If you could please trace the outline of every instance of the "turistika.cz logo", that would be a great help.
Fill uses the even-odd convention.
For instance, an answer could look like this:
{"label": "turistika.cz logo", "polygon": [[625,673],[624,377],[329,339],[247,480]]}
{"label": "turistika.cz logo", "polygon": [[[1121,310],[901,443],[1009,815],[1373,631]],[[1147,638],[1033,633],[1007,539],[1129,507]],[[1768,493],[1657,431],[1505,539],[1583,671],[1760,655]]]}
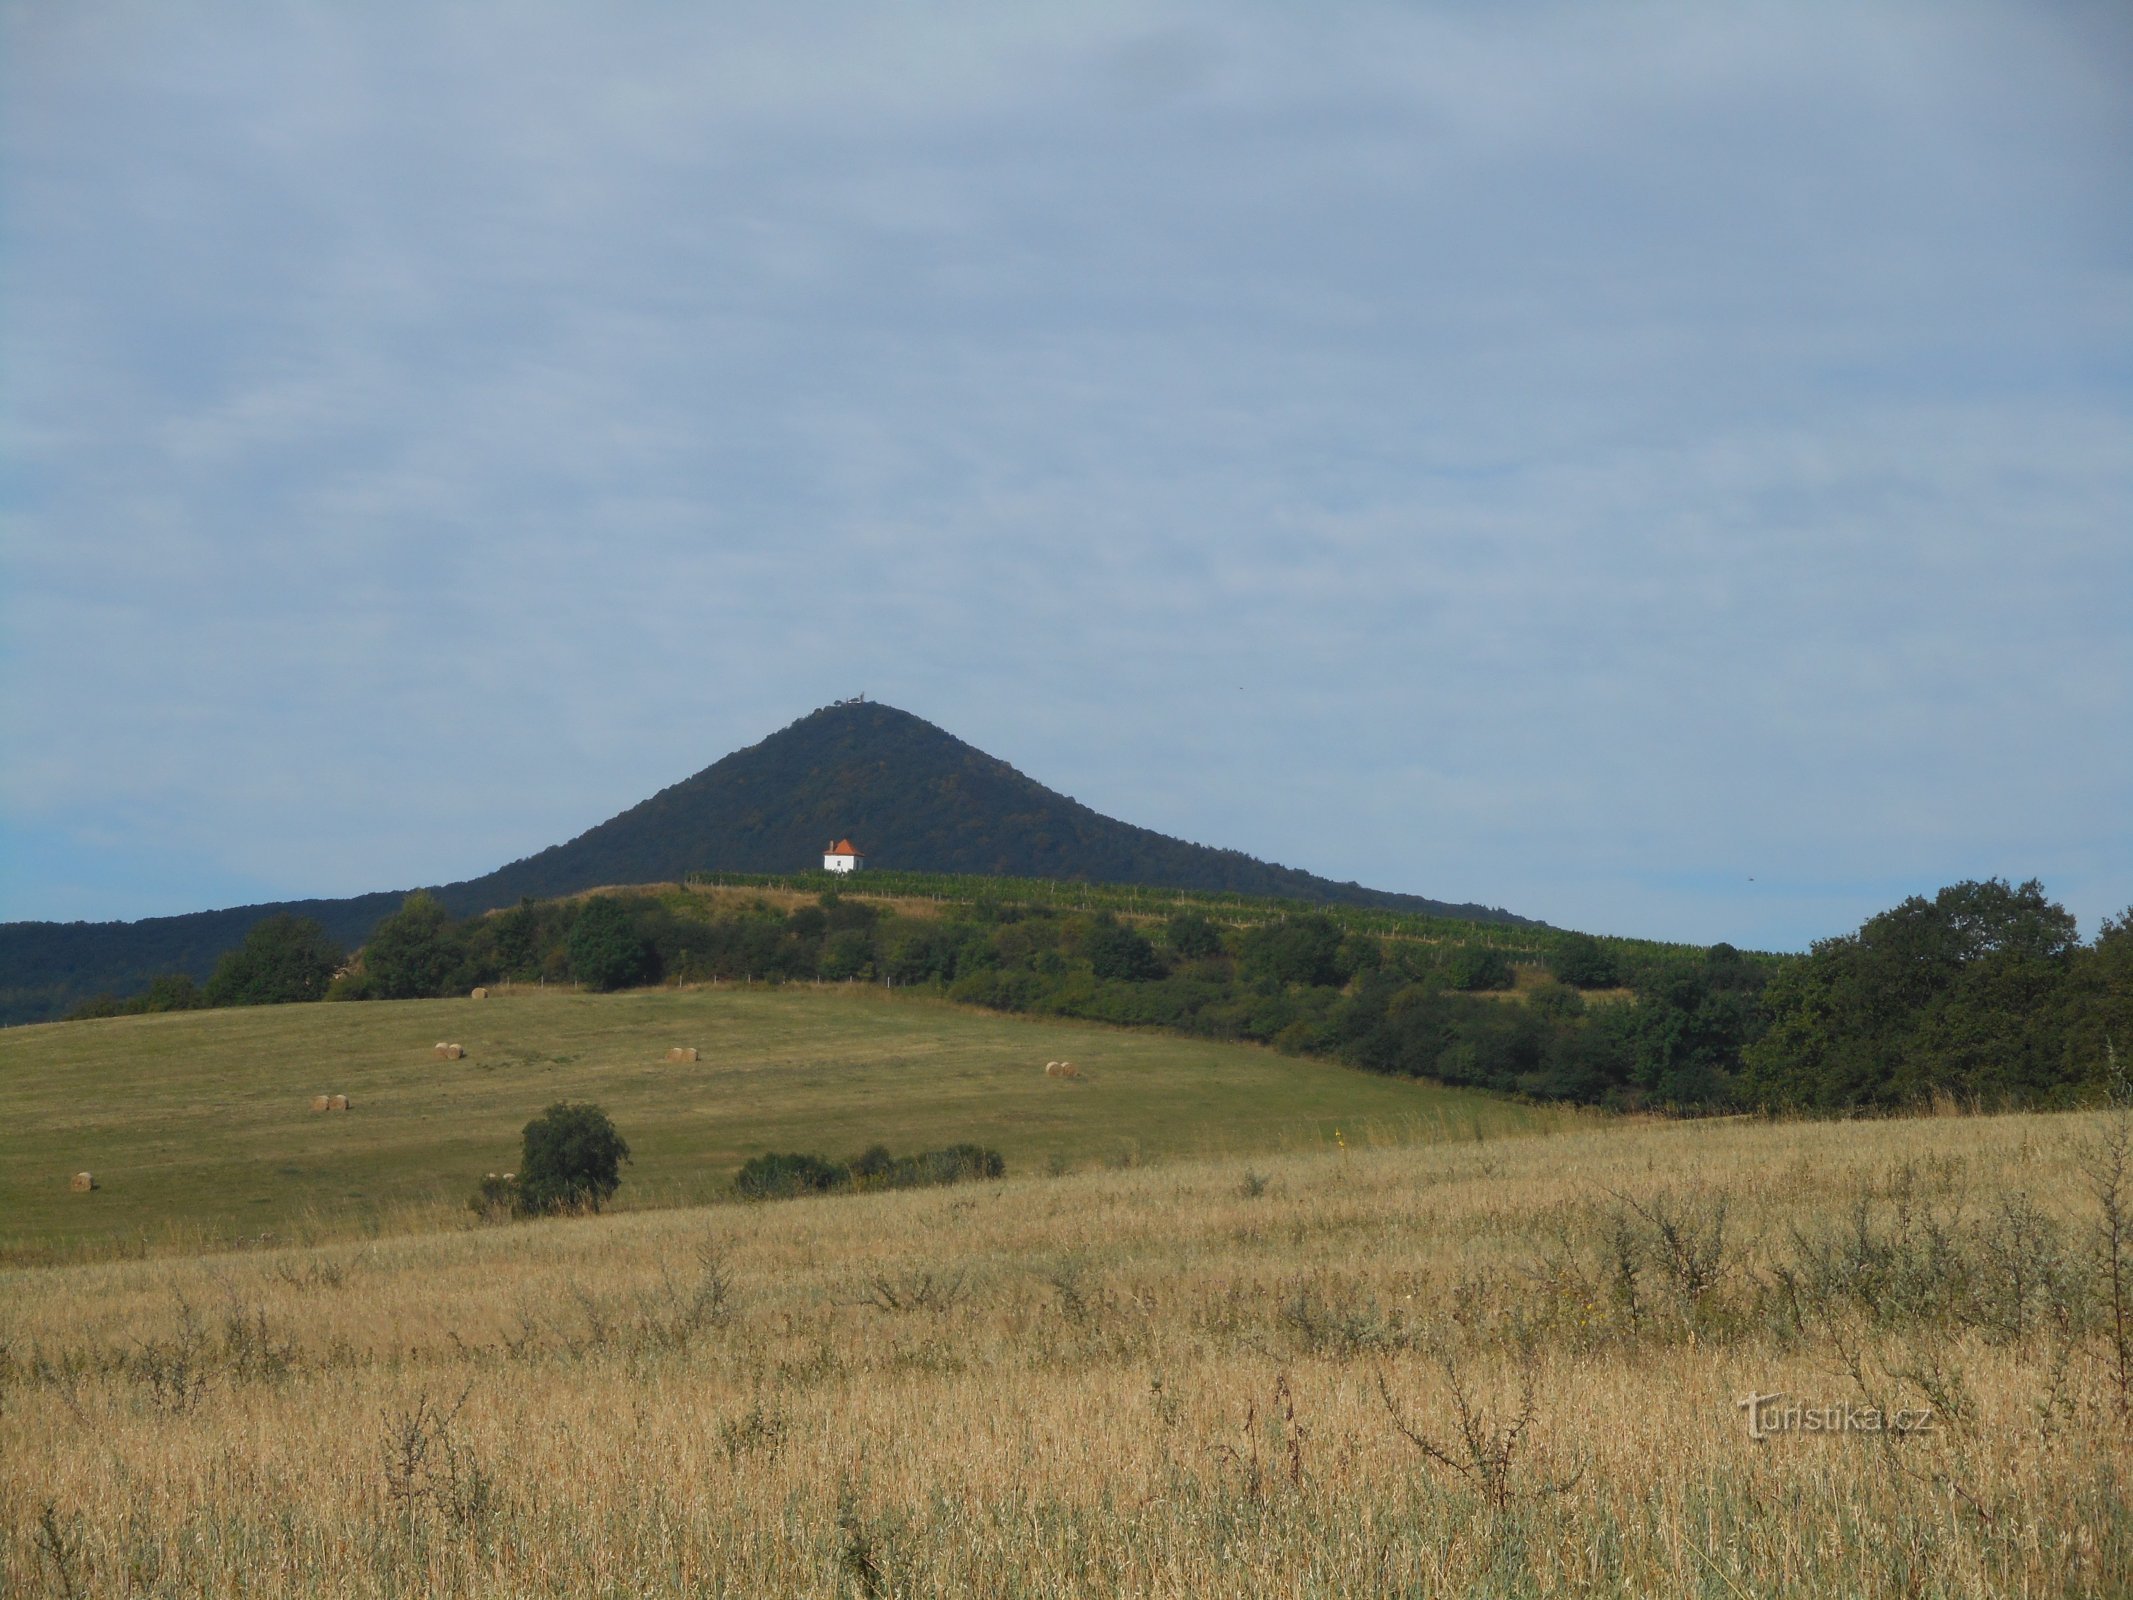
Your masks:
{"label": "turistika.cz logo", "polygon": [[1753,1393],[1735,1403],[1746,1415],[1750,1439],[1761,1440],[1785,1433],[1816,1434],[1912,1434],[1932,1431],[1937,1426],[1931,1406],[1904,1409],[1890,1413],[1873,1406],[1856,1406],[1846,1403],[1812,1407],[1783,1391],[1766,1394]]}

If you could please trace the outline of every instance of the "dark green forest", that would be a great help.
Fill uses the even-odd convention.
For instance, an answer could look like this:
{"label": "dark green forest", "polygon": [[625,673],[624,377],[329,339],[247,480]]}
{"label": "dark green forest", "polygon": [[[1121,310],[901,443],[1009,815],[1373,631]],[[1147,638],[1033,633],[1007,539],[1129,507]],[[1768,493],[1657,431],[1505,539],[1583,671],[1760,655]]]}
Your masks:
{"label": "dark green forest", "polygon": [[[931,993],[976,1006],[1249,1041],[1387,1074],[1623,1109],[1885,1111],[1944,1099],[1989,1107],[2070,1105],[2102,1087],[2133,1032],[2133,912],[2108,922],[2091,943],[2037,883],[1968,882],[1914,899],[1792,957],[1306,905],[1012,880],[870,878],[864,895],[819,876],[760,883],[760,891],[810,884],[815,897],[787,910],[746,885],[532,901],[488,915],[456,919],[434,896],[418,892],[376,925],[354,966],[322,987],[329,999],[443,996],[499,981],[575,983],[598,991],[664,982],[863,982]],[[135,1002],[97,1002],[79,1014],[315,997],[334,958],[317,924],[282,917],[263,923],[199,991],[172,977]]]}

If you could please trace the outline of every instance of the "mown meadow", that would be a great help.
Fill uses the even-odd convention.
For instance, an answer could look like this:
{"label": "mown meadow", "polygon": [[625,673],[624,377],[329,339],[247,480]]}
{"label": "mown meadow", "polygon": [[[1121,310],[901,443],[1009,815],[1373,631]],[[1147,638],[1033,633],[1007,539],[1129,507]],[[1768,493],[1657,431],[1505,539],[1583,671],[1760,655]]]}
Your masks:
{"label": "mown meadow", "polygon": [[[2128,1482],[2133,1128],[2092,1112],[1840,1122],[1595,1122],[1380,1147],[1347,1142],[1044,1171],[946,1188],[617,1214],[215,1253],[12,1268],[0,1278],[0,1592],[70,1595],[1825,1595],[2121,1595],[2133,1578]],[[1741,1399],[1774,1395],[1754,1437]]]}
{"label": "mown meadow", "polygon": [[[588,1099],[606,1108],[633,1150],[618,1203],[627,1208],[702,1203],[725,1196],[742,1161],[765,1150],[813,1150],[837,1159],[883,1141],[903,1152],[970,1140],[1001,1151],[1011,1174],[1202,1153],[1275,1151],[1324,1143],[1455,1139],[1578,1124],[1578,1114],[1365,1074],[1244,1044],[1113,1029],[1062,1018],[1019,1018],[860,985],[722,984],[599,995],[528,985],[484,999],[232,1007],[0,1030],[0,1264],[80,1252],[189,1250],[269,1235],[284,1242],[455,1224],[481,1175],[516,1164],[521,1128],[551,1102]],[[1065,1083],[1042,1074],[1051,1058],[1074,1059],[1082,1076]],[[348,1113],[313,1114],[319,1093],[348,1095]],[[75,1195],[68,1178],[86,1169],[100,1187]],[[462,1044],[463,1059],[437,1060],[438,1041]],[[697,1048],[697,1062],[668,1062],[674,1046]]]}

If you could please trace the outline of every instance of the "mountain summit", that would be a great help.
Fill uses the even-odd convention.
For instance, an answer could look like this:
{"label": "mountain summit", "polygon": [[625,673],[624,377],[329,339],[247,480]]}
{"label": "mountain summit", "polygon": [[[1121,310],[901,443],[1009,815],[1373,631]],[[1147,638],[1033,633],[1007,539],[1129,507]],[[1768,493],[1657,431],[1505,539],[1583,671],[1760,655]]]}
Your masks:
{"label": "mountain summit", "polygon": [[[1374,890],[1170,837],[1100,815],[912,714],[879,703],[847,702],[822,708],[570,840],[485,875],[434,890],[445,906],[462,915],[602,886],[678,880],[695,871],[790,873],[819,868],[826,841],[850,836],[880,868],[1136,884],[1268,895],[1516,923],[1527,921],[1499,909]],[[259,919],[282,912],[315,918],[343,945],[358,945],[402,897],[398,890],[343,899],[284,902],[124,923],[0,924],[0,1023],[56,1017],[89,994],[136,992],[156,973],[183,971],[202,979]]]}
{"label": "mountain summit", "polygon": [[823,708],[577,837],[442,894],[455,909],[474,910],[606,884],[674,880],[694,870],[781,873],[817,867],[826,841],[849,835],[877,867],[915,871],[1065,879],[1225,891],[1429,912],[1480,920],[1523,921],[1495,908],[1450,904],[1335,882],[1238,853],[1183,841],[1101,815],[908,712],[878,702],[847,702]]}

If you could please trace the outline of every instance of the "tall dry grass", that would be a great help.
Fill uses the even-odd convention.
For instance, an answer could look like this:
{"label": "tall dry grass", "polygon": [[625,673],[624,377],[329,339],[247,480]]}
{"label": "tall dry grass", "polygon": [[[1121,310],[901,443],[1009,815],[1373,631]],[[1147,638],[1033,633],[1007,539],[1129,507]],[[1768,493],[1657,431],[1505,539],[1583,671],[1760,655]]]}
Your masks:
{"label": "tall dry grass", "polygon": [[[2133,1581],[2125,1340],[2111,1285],[2095,1180],[2114,1125],[2097,1116],[1620,1126],[1552,1137],[1101,1171],[953,1189],[546,1223],[301,1250],[13,1271],[0,1289],[0,1592],[69,1594],[896,1595],[1324,1594],[2115,1595]],[[1810,1405],[1933,1413],[1922,1430],[1751,1438],[1738,1399],[1777,1390]]]}

